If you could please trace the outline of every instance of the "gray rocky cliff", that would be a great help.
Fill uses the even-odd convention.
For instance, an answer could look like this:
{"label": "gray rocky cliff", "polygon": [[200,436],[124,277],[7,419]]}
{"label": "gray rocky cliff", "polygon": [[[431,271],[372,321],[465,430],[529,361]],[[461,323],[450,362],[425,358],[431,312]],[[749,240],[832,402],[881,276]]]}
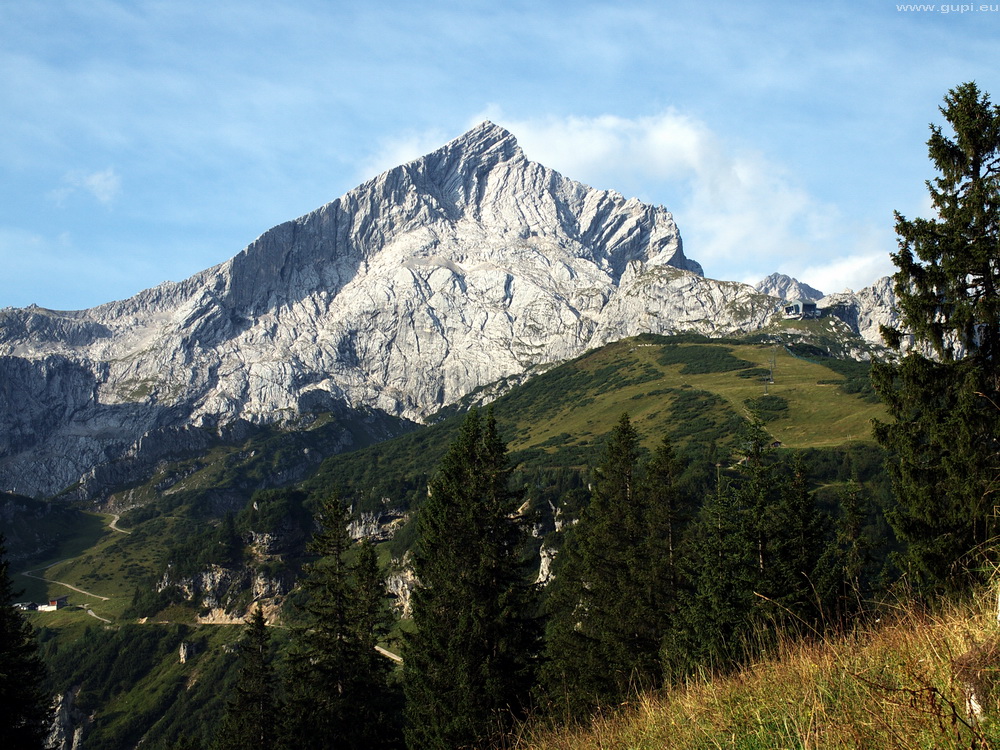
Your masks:
{"label": "gray rocky cliff", "polygon": [[155,586],[157,593],[169,588],[174,590],[185,600],[201,610],[197,622],[204,624],[243,624],[251,613],[253,607],[259,604],[269,609],[279,606],[294,584],[294,576],[287,570],[272,575],[253,564],[241,565],[233,567],[211,564],[194,574],[184,576],[178,575],[170,564],[161,579]]}
{"label": "gray rocky cliff", "polygon": [[53,720],[45,746],[51,750],[80,750],[83,746],[83,735],[90,722],[88,718],[76,705],[76,698],[80,689],[78,685],[64,693],[57,695],[53,703]]}
{"label": "gray rocky cliff", "polygon": [[817,302],[819,308],[826,308],[834,315],[842,319],[859,335],[871,344],[884,347],[885,343],[880,335],[880,326],[897,327],[900,321],[892,277],[882,277],[870,286],[855,292],[850,290],[840,293],[828,295]]}
{"label": "gray rocky cliff", "polygon": [[774,312],[775,300],[745,285],[704,279],[699,265],[685,257],[677,228],[668,210],[580,184],[526,158],[511,133],[487,121],[431,154],[388,171],[313,212],[269,230],[232,259],[178,283],[165,283],[130,298],[82,311],[63,312],[34,308],[0,310],[0,425],[0,487],[32,495],[52,494],[80,481],[114,480],[124,463],[147,454],[160,456],[191,428],[214,430],[239,422],[292,422],[302,413],[329,410],[336,404],[420,420],[485,384],[522,373],[533,366],[562,360],[609,341],[643,332],[733,332],[755,330]]}

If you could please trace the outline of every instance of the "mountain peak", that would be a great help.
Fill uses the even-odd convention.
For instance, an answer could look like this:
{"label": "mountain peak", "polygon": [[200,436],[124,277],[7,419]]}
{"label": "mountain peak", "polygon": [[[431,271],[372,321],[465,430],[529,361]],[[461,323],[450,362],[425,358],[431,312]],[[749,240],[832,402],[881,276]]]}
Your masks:
{"label": "mountain peak", "polygon": [[461,136],[457,140],[472,138],[492,139],[497,142],[507,138],[513,138],[513,135],[507,129],[488,120],[484,120]]}
{"label": "mountain peak", "polygon": [[810,300],[818,300],[825,296],[822,292],[796,279],[780,273],[773,273],[756,284],[755,288],[762,293],[783,299],[794,299],[798,298]]}
{"label": "mountain peak", "polygon": [[497,154],[503,159],[508,159],[522,154],[514,134],[489,120],[485,120],[470,130],[439,148],[434,154],[461,154],[463,159],[476,158],[491,154]]}
{"label": "mountain peak", "polygon": [[[30,488],[32,494],[55,493],[95,468],[92,456],[109,455],[108,472],[139,442],[150,459],[176,442],[172,430],[277,421],[348,406],[421,419],[486,384],[521,373],[534,366],[573,357],[607,341],[643,332],[664,332],[702,320],[709,332],[732,324],[717,322],[719,300],[745,310],[729,293],[686,293],[707,283],[698,264],[685,258],[679,232],[670,211],[571,180],[524,155],[510,131],[486,120],[431,153],[383,172],[320,208],[268,230],[232,259],[184,280],[72,316],[11,313],[0,316],[0,381],[27,395],[15,403],[0,398],[0,424],[25,425],[15,437],[0,434],[0,487]],[[47,417],[54,409],[68,417],[56,424]]]}

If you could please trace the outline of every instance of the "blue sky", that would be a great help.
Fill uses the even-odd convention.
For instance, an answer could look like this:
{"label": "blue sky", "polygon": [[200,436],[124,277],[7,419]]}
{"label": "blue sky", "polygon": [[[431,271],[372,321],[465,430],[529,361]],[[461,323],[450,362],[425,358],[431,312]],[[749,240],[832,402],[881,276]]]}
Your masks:
{"label": "blue sky", "polygon": [[165,280],[177,280],[229,258],[271,226],[315,209],[383,170],[433,149],[487,117],[513,131],[529,157],[582,182],[667,206],[676,216],[688,255],[702,263],[708,276],[752,282],[777,269],[828,292],[863,286],[891,270],[893,209],[910,216],[928,212],[924,181],[934,176],[925,151],[928,123],[942,121],[937,108],[948,89],[972,79],[1000,102],[1000,5],[938,5],[936,10],[898,10],[893,2],[565,0],[448,0],[347,2],[298,0],[194,2],[190,0],[0,0],[0,305],[78,309],[125,297]]}

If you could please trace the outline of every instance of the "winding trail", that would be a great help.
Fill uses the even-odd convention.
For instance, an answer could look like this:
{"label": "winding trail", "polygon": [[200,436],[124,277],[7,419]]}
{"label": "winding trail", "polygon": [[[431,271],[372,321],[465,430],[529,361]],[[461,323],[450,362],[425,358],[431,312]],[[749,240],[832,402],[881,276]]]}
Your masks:
{"label": "winding trail", "polygon": [[117,514],[111,514],[112,519],[107,527],[119,533],[128,534],[133,533],[129,530],[122,529],[117,526],[118,521],[120,520],[120,516]]}
{"label": "winding trail", "polygon": [[86,610],[86,613],[91,616],[105,623],[111,623],[112,621],[108,619],[102,617],[96,614],[93,610],[88,607]]}
{"label": "winding trail", "polygon": [[109,597],[102,596],[79,588],[71,584],[61,581],[44,577],[40,575],[35,575],[35,572],[47,570],[61,563],[76,558],[70,558],[58,561],[44,567],[29,571],[22,572],[21,575],[32,578],[45,581],[50,583],[54,583],[90,597],[107,601]]}
{"label": "winding trail", "polygon": [[[20,573],[21,575],[59,585],[92,598],[108,601],[109,597],[102,596],[82,589],[68,583],[36,574],[45,571],[62,563],[72,560],[77,558],[73,557],[56,561],[42,567]],[[117,524],[120,519],[119,514],[108,514],[112,517],[108,524],[108,528],[116,532],[130,535],[131,531],[119,528]],[[88,614],[106,623],[111,621],[99,616],[90,609],[87,605],[83,605]]]}

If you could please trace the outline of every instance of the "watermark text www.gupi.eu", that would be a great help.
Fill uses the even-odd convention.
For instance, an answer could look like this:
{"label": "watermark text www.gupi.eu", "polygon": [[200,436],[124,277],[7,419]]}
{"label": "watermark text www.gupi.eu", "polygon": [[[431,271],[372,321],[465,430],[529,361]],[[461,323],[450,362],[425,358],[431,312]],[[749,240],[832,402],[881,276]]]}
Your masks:
{"label": "watermark text www.gupi.eu", "polygon": [[897,4],[895,9],[899,12],[925,12],[950,13],[995,12],[1000,12],[1000,4],[966,3],[968,4]]}

